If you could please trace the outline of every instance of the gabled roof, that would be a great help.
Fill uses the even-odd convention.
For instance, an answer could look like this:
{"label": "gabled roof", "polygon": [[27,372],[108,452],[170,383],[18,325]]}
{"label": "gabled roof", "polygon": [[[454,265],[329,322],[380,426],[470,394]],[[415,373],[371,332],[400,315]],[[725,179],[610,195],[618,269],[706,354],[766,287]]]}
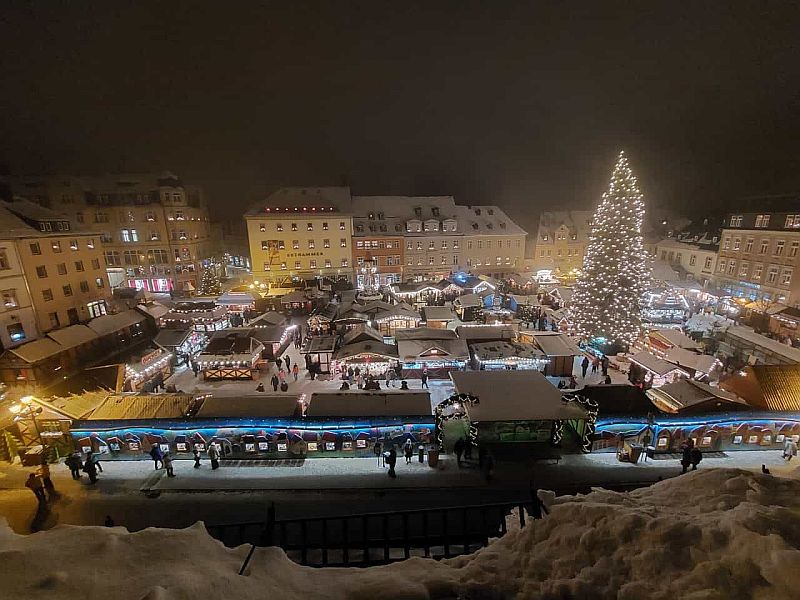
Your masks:
{"label": "gabled roof", "polygon": [[76,347],[85,344],[98,338],[98,334],[85,325],[73,325],[60,329],[50,331],[47,335],[61,345],[65,349]]}
{"label": "gabled roof", "polygon": [[744,375],[736,375],[720,383],[721,387],[743,398],[753,407],[764,410],[800,412],[800,365],[756,365],[746,367],[743,371]]}
{"label": "gabled roof", "polygon": [[440,357],[446,360],[465,360],[469,359],[469,350],[465,341],[460,339],[440,339],[436,340],[426,339],[401,339],[397,338],[397,351],[400,359],[404,361],[414,361],[420,358],[427,358]]}
{"label": "gabled roof", "polygon": [[273,326],[284,325],[287,321],[286,317],[282,314],[275,311],[269,311],[248,322],[248,326],[252,327]]}
{"label": "gabled roof", "polygon": [[64,351],[65,348],[50,338],[44,337],[7,350],[29,364],[34,364],[45,359],[56,355]]}
{"label": "gabled roof", "polygon": [[675,370],[682,370],[681,368],[667,361],[660,359],[648,352],[640,352],[630,357],[630,361],[639,365],[647,370],[660,376],[665,375]]}
{"label": "gabled roof", "polygon": [[703,410],[727,411],[748,409],[749,405],[742,399],[719,388],[685,378],[681,378],[673,382],[660,387],[647,390],[646,394],[653,400],[660,403],[673,412],[681,412],[704,404]]}
{"label": "gabled roof", "polygon": [[403,319],[420,321],[421,317],[419,313],[409,308],[406,308],[402,305],[399,304],[392,307],[391,311],[377,314],[374,319],[379,322],[394,319]]}
{"label": "gabled roof", "polygon": [[691,350],[701,349],[701,345],[690,338],[681,332],[675,329],[657,329],[655,330],[651,330],[648,335],[657,338],[662,338],[668,345]]}
{"label": "gabled roof", "polygon": [[444,306],[427,306],[422,308],[421,311],[426,321],[450,321],[457,318],[450,305]]}
{"label": "gabled roof", "polygon": [[164,349],[170,351],[178,347],[185,342],[192,332],[192,330],[188,328],[184,329],[162,329],[155,337],[153,341],[155,344]]}
{"label": "gabled roof", "polygon": [[304,346],[302,352],[305,353],[328,352],[332,352],[335,348],[337,337],[330,335],[325,336],[312,336]]}
{"label": "gabled roof", "polygon": [[464,308],[479,307],[483,305],[482,298],[477,294],[472,293],[468,294],[465,294],[454,299],[453,303],[456,308]]}
{"label": "gabled roof", "polygon": [[227,291],[215,301],[220,305],[237,305],[252,304],[256,301],[254,295],[249,292],[239,292]]}
{"label": "gabled roof", "polygon": [[342,341],[343,346],[353,343],[362,342],[371,340],[382,343],[384,339],[383,334],[366,324],[360,324],[354,326],[351,330],[344,335]]}
{"label": "gabled roof", "polygon": [[126,311],[115,314],[108,314],[93,319],[87,323],[87,327],[96,333],[100,337],[119,331],[131,326],[145,321],[146,317],[136,310],[131,309]]}
{"label": "gabled roof", "polygon": [[533,338],[535,342],[547,356],[576,356],[582,353],[577,344],[566,334],[554,332],[543,332],[535,331],[533,332],[528,332]]}
{"label": "gabled roof", "polygon": [[542,373],[532,370],[503,370],[501,371],[453,371],[450,375],[457,392],[477,396],[480,401],[476,404],[467,404],[466,408],[470,421],[478,422],[586,419],[588,415],[584,409],[576,403],[570,403],[563,400],[561,392],[546,379]]}
{"label": "gabled roof", "polygon": [[172,419],[183,418],[193,409],[197,408],[200,402],[191,395],[180,394],[143,395],[127,394],[109,395],[91,414],[87,419],[92,420],[148,419]]}
{"label": "gabled roof", "polygon": [[665,360],[683,368],[691,369],[697,372],[705,373],[709,373],[719,364],[719,360],[715,357],[710,355],[699,354],[676,346],[669,349],[666,353]]}
{"label": "gabled roof", "polygon": [[516,357],[526,359],[545,359],[546,357],[542,351],[534,345],[525,343],[501,341],[486,342],[470,343],[469,347],[474,357],[482,361],[514,358]]}
{"label": "gabled roof", "polygon": [[396,346],[372,340],[368,341],[356,342],[340,347],[333,355],[334,360],[341,360],[354,357],[359,355],[366,354],[392,359],[398,359],[398,350]]}
{"label": "gabled roof", "polygon": [[445,329],[426,327],[415,327],[417,328],[399,329],[395,332],[395,340],[444,340],[457,339],[456,331]]}

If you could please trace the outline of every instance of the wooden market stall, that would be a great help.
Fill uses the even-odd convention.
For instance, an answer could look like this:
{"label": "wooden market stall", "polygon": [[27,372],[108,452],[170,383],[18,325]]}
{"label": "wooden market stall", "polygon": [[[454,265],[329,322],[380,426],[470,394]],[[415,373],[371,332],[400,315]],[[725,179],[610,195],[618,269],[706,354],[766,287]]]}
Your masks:
{"label": "wooden market stall", "polygon": [[219,332],[214,335],[207,346],[198,357],[198,364],[205,380],[218,380],[257,379],[258,364],[262,359],[262,353],[265,349],[263,344],[252,336],[250,329],[238,329],[236,330]]}

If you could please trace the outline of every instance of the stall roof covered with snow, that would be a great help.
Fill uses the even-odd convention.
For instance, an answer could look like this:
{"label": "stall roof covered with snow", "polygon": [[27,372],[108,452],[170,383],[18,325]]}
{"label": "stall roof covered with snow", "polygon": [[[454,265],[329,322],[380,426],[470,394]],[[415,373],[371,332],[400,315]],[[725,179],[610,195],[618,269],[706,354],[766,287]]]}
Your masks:
{"label": "stall roof covered with snow", "polygon": [[[397,337],[397,351],[400,359],[407,362],[416,361],[423,359],[431,359],[447,361],[460,361],[469,359],[469,351],[466,341],[455,337],[428,336],[430,337]],[[450,330],[435,329],[434,331],[450,332]]]}
{"label": "stall roof covered with snow", "polygon": [[648,352],[640,352],[630,357],[630,361],[638,365],[647,371],[657,376],[664,376],[674,372],[678,372],[688,377],[688,373],[676,365],[661,359]]}
{"label": "stall roof covered with snow", "polygon": [[127,328],[136,325],[145,321],[146,317],[136,310],[131,309],[126,311],[114,314],[108,314],[93,319],[88,322],[86,326],[96,334],[101,337]]}
{"label": "stall roof covered with snow", "polygon": [[251,320],[248,324],[249,327],[267,327],[282,326],[287,324],[287,318],[281,313],[274,311],[269,311]]}
{"label": "stall roof covered with snow", "polygon": [[689,350],[699,350],[702,346],[678,330],[669,328],[671,329],[654,329],[647,332],[650,338],[660,342],[667,347],[676,347]]}
{"label": "stall roof covered with snow", "polygon": [[274,395],[260,393],[256,395],[233,397],[206,397],[196,415],[197,419],[206,418],[288,418],[299,417],[302,412],[296,396],[290,394]]}
{"label": "stall roof covered with snow", "polygon": [[588,418],[587,411],[576,403],[564,401],[561,393],[539,371],[488,371],[450,372],[457,393],[478,397],[479,402],[475,404],[467,404],[466,408],[469,419],[474,422],[523,421],[548,420],[579,420]]}
{"label": "stall roof covered with snow", "polygon": [[86,419],[95,421],[104,420],[135,420],[158,419],[176,419],[189,417],[195,413],[204,400],[191,395],[183,394],[150,394],[146,395],[130,394],[114,394],[107,397]]}
{"label": "stall roof covered with snow", "polygon": [[312,393],[306,412],[306,417],[323,417],[327,418],[344,417],[379,417],[383,416],[400,417],[431,417],[432,411],[429,392],[413,390],[371,391],[350,390],[334,392],[316,392]]}
{"label": "stall roof covered with snow", "polygon": [[514,326],[505,324],[493,325],[485,325],[465,324],[457,327],[456,330],[459,338],[470,342],[512,340],[515,336],[516,330]]}
{"label": "stall roof covered with snow", "polygon": [[658,406],[669,412],[681,414],[688,414],[728,412],[751,410],[750,406],[742,399],[736,395],[700,382],[682,378],[672,383],[645,391],[647,396]]}
{"label": "stall roof covered with snow", "polygon": [[452,305],[448,303],[446,306],[427,306],[422,308],[421,310],[423,318],[426,322],[435,321],[441,321],[448,322],[458,318],[452,309]]}
{"label": "stall roof covered with snow", "polygon": [[342,346],[334,352],[333,359],[338,361],[354,359],[361,357],[375,357],[381,359],[392,359],[396,360],[398,357],[398,350],[396,346],[373,340],[355,342]]}
{"label": "stall roof covered with snow", "polygon": [[559,356],[576,356],[582,353],[578,345],[566,334],[556,332],[538,331],[527,331],[526,334],[532,337],[537,346],[543,351],[545,355],[552,357]]}

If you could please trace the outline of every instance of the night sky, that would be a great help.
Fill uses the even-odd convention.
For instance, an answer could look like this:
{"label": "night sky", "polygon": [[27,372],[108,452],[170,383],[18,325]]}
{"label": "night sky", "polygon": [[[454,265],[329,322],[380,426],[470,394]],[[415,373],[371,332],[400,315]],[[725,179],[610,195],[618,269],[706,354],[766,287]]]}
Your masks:
{"label": "night sky", "polygon": [[681,207],[718,206],[749,194],[800,190],[800,109],[798,105],[800,10],[793,2],[506,2],[409,2],[87,2],[4,2],[0,17],[0,105],[0,160],[14,173],[170,170],[205,185],[215,215],[231,215],[231,207],[244,207],[276,185],[321,185],[347,182],[360,194],[453,194],[462,203],[499,203],[516,216],[552,207],[590,208],[606,185],[617,151],[627,149],[649,203]]}

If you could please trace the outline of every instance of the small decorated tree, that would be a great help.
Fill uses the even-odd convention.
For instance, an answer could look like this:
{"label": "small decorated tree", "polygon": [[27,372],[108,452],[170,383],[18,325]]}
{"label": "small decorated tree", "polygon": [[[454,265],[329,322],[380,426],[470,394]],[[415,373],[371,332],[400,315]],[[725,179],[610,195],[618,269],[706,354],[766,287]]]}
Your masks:
{"label": "small decorated tree", "polygon": [[625,155],[621,152],[615,166],[609,186],[595,212],[582,270],[577,280],[572,305],[573,323],[584,338],[608,352],[627,349],[642,333],[642,297],[650,277],[649,265],[643,243],[642,228],[645,211],[644,200]]}
{"label": "small decorated tree", "polygon": [[203,271],[198,294],[202,296],[217,296],[221,294],[221,285],[215,269],[213,265],[211,265]]}

